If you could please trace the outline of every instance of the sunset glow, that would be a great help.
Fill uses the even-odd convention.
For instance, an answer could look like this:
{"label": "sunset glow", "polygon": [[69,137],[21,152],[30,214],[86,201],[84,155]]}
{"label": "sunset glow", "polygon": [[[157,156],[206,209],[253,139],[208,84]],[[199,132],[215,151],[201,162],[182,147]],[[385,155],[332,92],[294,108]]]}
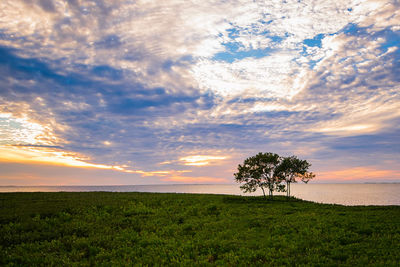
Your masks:
{"label": "sunset glow", "polygon": [[386,170],[378,169],[370,167],[355,167],[357,168],[343,169],[334,171],[320,172],[319,175],[319,179],[323,180],[338,181],[350,181],[355,180],[362,181],[362,180],[366,182],[373,181],[379,182],[380,179],[387,179],[393,177],[400,177],[400,171],[394,170]]}
{"label": "sunset glow", "polygon": [[208,165],[212,162],[214,162],[220,160],[226,159],[226,157],[222,156],[211,156],[199,155],[195,155],[193,156],[189,156],[181,158],[180,157],[180,161],[183,161],[185,165],[191,166],[203,166]]}
{"label": "sunset glow", "polygon": [[112,166],[100,164],[95,164],[86,162],[77,156],[68,153],[60,150],[51,149],[43,147],[43,148],[32,147],[14,146],[0,146],[0,162],[11,162],[33,164],[38,164],[57,165],[84,168],[112,169],[120,171],[126,171],[125,169],[119,166]]}

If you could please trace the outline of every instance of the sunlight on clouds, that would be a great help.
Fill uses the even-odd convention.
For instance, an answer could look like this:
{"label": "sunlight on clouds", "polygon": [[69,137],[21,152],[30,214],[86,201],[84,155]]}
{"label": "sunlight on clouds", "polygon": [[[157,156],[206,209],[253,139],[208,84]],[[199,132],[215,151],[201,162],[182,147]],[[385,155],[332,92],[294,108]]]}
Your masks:
{"label": "sunlight on clouds", "polygon": [[400,22],[400,12],[399,5],[398,1],[369,0],[370,1],[364,1],[359,3],[355,6],[354,11],[356,14],[360,14],[356,21],[358,22],[361,27],[368,27],[372,26],[376,30],[385,29],[383,28],[390,27],[394,31],[399,30]]}
{"label": "sunlight on clouds", "polygon": [[342,126],[323,128],[319,129],[318,131],[329,134],[344,134],[347,136],[352,135],[356,135],[370,133],[375,131],[379,128],[377,126],[364,124],[359,124],[357,125]]}
{"label": "sunlight on clouds", "polygon": [[82,158],[73,153],[69,153],[58,149],[44,147],[24,146],[0,146],[0,161],[7,162],[29,163],[32,164],[45,164],[66,166],[75,167],[89,168],[108,169],[113,169],[121,171],[124,171],[124,168],[117,166],[112,166],[101,164],[94,164],[85,162]]}
{"label": "sunlight on clouds", "polygon": [[223,160],[227,158],[226,156],[216,156],[198,155],[192,155],[194,156],[189,156],[178,159],[184,163],[184,165],[193,166],[204,166],[209,165],[215,162],[216,161]]}
{"label": "sunlight on clouds", "polygon": [[0,146],[0,162],[8,162],[29,164],[50,165],[66,166],[70,167],[112,170],[127,173],[138,174],[144,177],[161,177],[178,176],[192,171],[188,170],[176,170],[154,171],[132,170],[126,168],[130,166],[124,166],[100,164],[96,164],[87,162],[88,159],[85,159],[75,153],[66,152],[59,149],[45,147],[23,146]]}
{"label": "sunlight on clouds", "polygon": [[[138,170],[131,170],[125,168],[129,166],[122,166],[90,163],[76,153],[66,152],[61,149],[55,147],[53,142],[47,141],[61,141],[53,135],[52,131],[49,127],[30,121],[25,114],[20,114],[22,118],[17,118],[8,113],[0,113],[0,161],[5,162],[14,162],[32,164],[41,164],[65,166],[83,168],[107,169],[129,173],[136,173],[145,176],[163,176],[174,172],[168,171],[157,171],[149,172]],[[101,143],[106,146],[111,146],[112,142],[106,140]]]}
{"label": "sunlight on clouds", "polygon": [[49,27],[51,27],[51,17],[45,12],[39,8],[36,8],[35,5],[30,5],[23,2],[15,1],[0,1],[0,17],[2,18],[0,21],[0,26],[4,26],[1,28],[9,28],[7,27],[3,27],[12,21],[13,30],[18,30],[11,33],[17,36],[24,36],[33,34],[35,31],[39,33],[50,30]]}
{"label": "sunlight on clouds", "polygon": [[160,179],[163,181],[177,182],[184,183],[226,183],[227,181],[227,179],[211,177],[202,176],[196,177],[181,176],[177,175],[179,176],[171,176],[166,178]]}
{"label": "sunlight on clouds", "polygon": [[[337,118],[321,122],[315,124],[313,128],[307,129],[308,132],[319,132],[330,135],[347,136],[352,136],[377,133],[385,129],[392,128],[392,126],[387,124],[387,122],[392,120],[400,115],[400,105],[393,96],[386,96],[382,94],[381,97],[385,100],[380,100],[376,99],[372,102],[372,98],[366,99],[360,98],[357,102],[359,103],[349,106],[344,103],[336,104],[336,110],[341,110],[343,115]],[[385,105],[380,104],[384,101]],[[335,106],[332,102],[331,106]]]}
{"label": "sunlight on clouds", "polygon": [[127,170],[124,172],[130,173],[134,173],[142,175],[144,177],[152,177],[156,176],[161,177],[168,177],[176,175],[180,175],[183,173],[188,173],[192,171],[188,170],[184,170],[178,171],[174,170],[160,171],[151,171],[133,170]]}
{"label": "sunlight on clouds", "polygon": [[174,163],[171,161],[164,161],[158,164],[161,165],[166,165]]}
{"label": "sunlight on clouds", "polygon": [[38,142],[42,138],[46,135],[48,129],[42,125],[30,121],[27,117],[15,118],[10,114],[4,113],[0,113],[0,145],[11,144],[34,144]]}
{"label": "sunlight on clouds", "polygon": [[252,107],[250,111],[253,112],[263,112],[276,111],[287,110],[287,107],[282,105],[276,104],[261,103],[257,103]]}

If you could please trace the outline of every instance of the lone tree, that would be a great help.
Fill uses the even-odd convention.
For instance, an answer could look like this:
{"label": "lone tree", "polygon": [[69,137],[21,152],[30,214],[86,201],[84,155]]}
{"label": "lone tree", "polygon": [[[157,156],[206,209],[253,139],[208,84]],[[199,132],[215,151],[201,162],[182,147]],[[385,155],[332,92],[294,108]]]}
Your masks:
{"label": "lone tree", "polygon": [[312,165],[305,160],[301,160],[294,156],[289,157],[284,157],[279,165],[276,170],[277,175],[284,181],[286,182],[286,187],[287,197],[291,196],[290,195],[290,187],[291,183],[296,183],[297,178],[301,179],[303,182],[307,183],[309,180],[314,178],[316,176],[312,172],[308,172],[308,168]]}
{"label": "lone tree", "polygon": [[273,153],[261,153],[261,152],[256,155],[248,158],[244,161],[243,165],[238,164],[238,172],[234,174],[236,182],[245,183],[239,187],[245,192],[255,192],[259,186],[262,191],[265,198],[265,187],[269,192],[269,196],[272,197],[273,195],[273,191],[284,191],[284,185],[281,184],[282,180],[282,176],[278,176],[276,171],[281,161],[280,155]]}

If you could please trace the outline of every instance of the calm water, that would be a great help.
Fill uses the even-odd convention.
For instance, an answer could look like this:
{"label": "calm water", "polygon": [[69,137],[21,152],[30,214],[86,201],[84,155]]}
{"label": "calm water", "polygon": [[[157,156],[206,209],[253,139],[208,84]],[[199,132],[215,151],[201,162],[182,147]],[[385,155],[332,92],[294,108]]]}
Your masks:
{"label": "calm water", "polygon": [[[347,205],[400,205],[400,183],[398,184],[293,184],[291,187],[292,195],[302,199],[316,202]],[[73,192],[104,191],[119,192],[148,192],[183,193],[200,193],[221,194],[244,195],[249,195],[241,192],[238,184],[232,185],[143,185],[121,186],[36,186],[32,187],[24,186],[0,186],[0,192],[58,192],[60,191]],[[251,195],[262,195],[261,191]]]}

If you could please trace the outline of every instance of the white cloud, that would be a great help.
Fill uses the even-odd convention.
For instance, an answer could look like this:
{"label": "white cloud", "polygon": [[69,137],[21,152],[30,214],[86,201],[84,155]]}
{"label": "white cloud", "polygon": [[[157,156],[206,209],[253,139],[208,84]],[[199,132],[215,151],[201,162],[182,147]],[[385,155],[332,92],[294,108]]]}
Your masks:
{"label": "white cloud", "polygon": [[[0,41],[5,45],[17,47],[32,56],[37,57],[59,58],[71,64],[106,65],[127,70],[134,74],[135,79],[155,87],[159,86],[177,90],[176,88],[197,86],[192,80],[197,80],[201,89],[207,88],[216,93],[225,96],[245,92],[249,94],[274,94],[278,97],[290,97],[299,90],[292,87],[299,67],[294,61],[303,62],[305,58],[298,55],[302,50],[302,40],[321,34],[335,33],[351,22],[358,22],[362,25],[369,25],[371,18],[379,17],[379,27],[398,24],[394,16],[387,19],[394,7],[382,1],[289,1],[285,4],[280,1],[256,2],[241,1],[237,2],[185,2],[184,1],[140,1],[133,3],[109,1],[101,5],[93,2],[83,2],[78,5],[64,2],[55,2],[53,12],[34,4],[16,1],[3,1],[0,5],[1,14],[0,26],[12,39]],[[263,59],[254,59],[248,58],[236,61],[232,64],[216,62],[211,58],[216,54],[225,50],[223,43],[236,42],[244,47],[240,50],[271,48],[278,49]],[[187,66],[175,66],[166,74],[159,67],[167,60],[175,61],[189,54],[196,62],[189,73]],[[307,59],[312,60],[321,59],[324,53],[319,49],[313,49]],[[104,48],[109,36],[116,36],[115,48]],[[229,37],[226,30],[236,28],[238,37]],[[274,42],[270,39],[276,35],[284,39],[280,42]],[[376,12],[377,4],[385,10]],[[348,8],[354,9],[351,13]]]}
{"label": "white cloud", "polygon": [[279,52],[267,57],[256,59],[248,58],[231,63],[223,62],[218,62],[211,60],[205,60],[193,67],[193,76],[198,81],[200,89],[209,90],[225,97],[229,97],[242,96],[246,95],[256,97],[276,97],[289,98],[295,94],[297,89],[293,87],[293,82],[290,76],[297,70],[298,66],[293,60],[295,52]]}

